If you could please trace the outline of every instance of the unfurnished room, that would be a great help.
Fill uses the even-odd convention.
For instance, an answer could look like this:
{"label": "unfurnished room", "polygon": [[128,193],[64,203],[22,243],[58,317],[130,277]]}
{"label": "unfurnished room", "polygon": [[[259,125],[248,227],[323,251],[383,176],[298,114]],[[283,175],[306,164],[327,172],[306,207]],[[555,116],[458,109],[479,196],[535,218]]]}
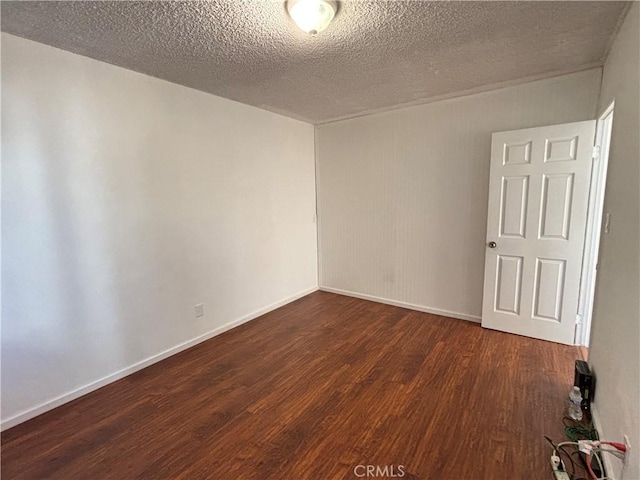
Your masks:
{"label": "unfurnished room", "polygon": [[538,480],[640,480],[640,2],[610,1],[227,0],[193,1],[0,1],[1,220],[0,471],[3,480],[203,479],[220,480]]}

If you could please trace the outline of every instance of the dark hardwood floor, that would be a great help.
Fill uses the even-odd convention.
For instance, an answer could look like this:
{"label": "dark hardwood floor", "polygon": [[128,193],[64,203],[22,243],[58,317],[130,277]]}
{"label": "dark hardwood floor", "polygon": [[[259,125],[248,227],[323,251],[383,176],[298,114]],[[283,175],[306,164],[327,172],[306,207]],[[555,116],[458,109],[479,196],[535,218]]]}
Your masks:
{"label": "dark hardwood floor", "polygon": [[572,379],[573,363],[580,353],[574,348],[483,329],[480,325],[318,291],[284,307],[16,427],[2,433],[2,479],[170,479],[353,479],[367,471],[357,465],[375,465],[408,479],[548,479],[550,450],[542,435],[562,439],[562,416]]}

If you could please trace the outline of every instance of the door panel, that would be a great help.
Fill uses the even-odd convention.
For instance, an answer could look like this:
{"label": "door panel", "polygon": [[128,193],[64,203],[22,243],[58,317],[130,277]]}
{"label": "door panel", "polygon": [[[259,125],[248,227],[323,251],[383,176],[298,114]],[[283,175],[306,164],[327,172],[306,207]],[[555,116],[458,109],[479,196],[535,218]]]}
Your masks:
{"label": "door panel", "polygon": [[569,223],[571,212],[571,204],[573,196],[573,173],[567,174],[561,174],[543,175],[542,200],[539,234],[539,238],[544,239],[555,239],[568,240],[569,228]]}
{"label": "door panel", "polygon": [[482,326],[489,328],[569,344],[573,343],[578,300],[592,160],[591,157],[596,121],[589,121],[506,132],[494,133],[492,142],[488,224]]}
{"label": "door panel", "polygon": [[510,177],[503,177],[502,185],[500,229],[500,237],[525,237],[526,217],[528,198],[528,176],[514,176]]}
{"label": "door panel", "polygon": [[495,307],[496,311],[518,315],[520,312],[520,298],[522,275],[523,258],[514,256],[498,255],[498,260],[496,294],[496,303]]}
{"label": "door panel", "polygon": [[576,156],[578,137],[576,136],[571,138],[559,139],[547,139],[546,142],[545,157],[544,161],[547,162],[568,161],[572,161],[576,160]]}
{"label": "door panel", "polygon": [[536,270],[534,282],[534,302],[533,317],[539,319],[553,320],[557,322],[561,322],[561,309],[564,291],[564,273],[566,261],[555,259],[536,258]]}

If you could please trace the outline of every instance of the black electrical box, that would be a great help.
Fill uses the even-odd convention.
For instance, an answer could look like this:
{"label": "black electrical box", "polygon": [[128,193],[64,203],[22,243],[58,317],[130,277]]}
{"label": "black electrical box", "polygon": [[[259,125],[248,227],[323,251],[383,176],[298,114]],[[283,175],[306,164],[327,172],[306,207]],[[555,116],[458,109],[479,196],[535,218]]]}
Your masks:
{"label": "black electrical box", "polygon": [[595,380],[587,362],[580,360],[576,360],[575,365],[575,369],[574,386],[579,387],[583,400],[583,408],[590,411],[590,405],[594,398],[595,386]]}

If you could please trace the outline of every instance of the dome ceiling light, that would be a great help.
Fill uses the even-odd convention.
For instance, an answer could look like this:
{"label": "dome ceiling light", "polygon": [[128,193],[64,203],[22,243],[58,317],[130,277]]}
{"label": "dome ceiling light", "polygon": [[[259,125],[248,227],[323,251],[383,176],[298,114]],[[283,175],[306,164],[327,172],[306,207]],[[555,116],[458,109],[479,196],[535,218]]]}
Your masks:
{"label": "dome ceiling light", "polygon": [[290,16],[298,26],[302,30],[307,33],[313,35],[325,30],[334,17],[337,10],[337,2],[333,0],[289,0],[286,5]]}

